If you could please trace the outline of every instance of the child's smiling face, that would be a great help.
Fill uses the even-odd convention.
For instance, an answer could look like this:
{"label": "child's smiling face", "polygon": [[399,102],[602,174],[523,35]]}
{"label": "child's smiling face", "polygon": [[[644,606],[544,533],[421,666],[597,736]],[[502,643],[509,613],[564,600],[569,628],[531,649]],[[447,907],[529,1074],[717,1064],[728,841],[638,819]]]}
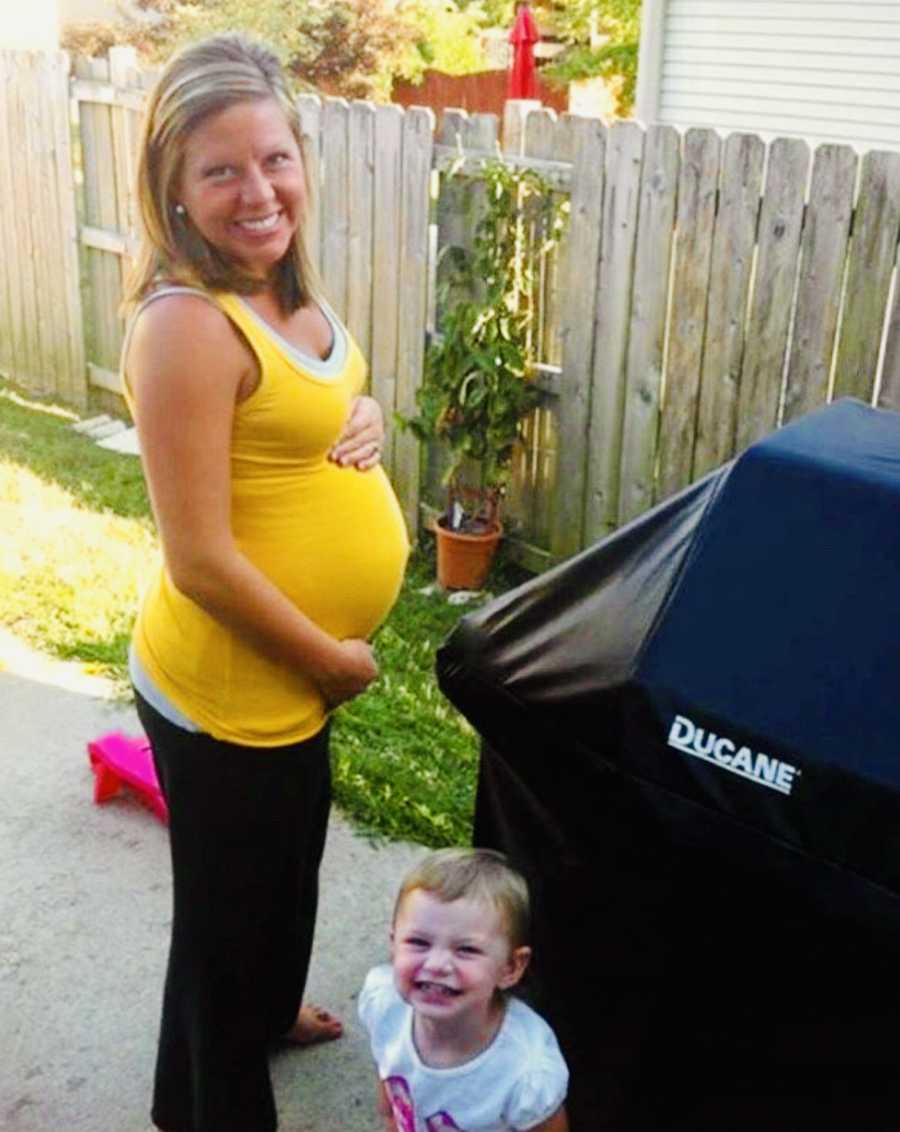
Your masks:
{"label": "child's smiling face", "polygon": [[523,974],[530,955],[528,947],[512,948],[499,911],[487,902],[464,897],[447,903],[424,889],[414,889],[405,896],[398,910],[392,935],[392,956],[395,982],[399,993],[419,1015],[437,1020],[458,1021],[464,1016],[489,1016],[496,1003],[496,992],[514,986]]}

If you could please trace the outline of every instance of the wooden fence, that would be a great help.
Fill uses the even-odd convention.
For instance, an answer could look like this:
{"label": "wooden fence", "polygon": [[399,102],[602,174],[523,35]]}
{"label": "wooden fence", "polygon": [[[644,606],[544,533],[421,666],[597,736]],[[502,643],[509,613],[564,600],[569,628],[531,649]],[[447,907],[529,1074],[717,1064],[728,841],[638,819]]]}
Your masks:
{"label": "wooden fence", "polygon": [[[761,138],[622,123],[606,130],[598,121],[540,111],[506,122],[501,144],[508,158],[537,166],[571,202],[570,232],[558,256],[544,266],[541,346],[537,373],[544,401],[526,430],[506,515],[522,559],[538,567],[578,550],[694,480],[773,428],[839,395],[900,410],[900,290],[894,287],[900,219],[900,154],[870,153],[859,159],[851,148],[826,144],[812,154],[801,140]],[[480,160],[494,153],[500,131],[495,116],[446,112],[437,132],[430,110],[300,97],[309,178],[318,189],[312,240],[328,296],[370,358],[372,388],[388,412],[411,412],[434,315],[434,270],[439,245],[470,240],[478,205]],[[0,90],[0,186],[16,207],[1,211],[0,234],[5,274],[0,273],[0,367],[16,381],[82,404],[85,396],[71,217],[60,171],[52,193],[49,170],[65,164],[63,62],[3,56],[5,82]],[[72,87],[81,126],[84,201],[81,227],[90,388],[113,391],[122,328],[116,312],[125,260],[134,242],[134,202],[129,188],[144,77],[135,72],[126,52],[107,61],[78,61]],[[386,459],[411,524],[438,504],[435,460],[420,474],[420,455],[412,437],[392,430]],[[461,149],[473,179],[446,178]],[[64,305],[68,320],[43,327],[39,314]],[[56,115],[38,95],[39,89],[56,90]],[[27,163],[32,182],[19,178],[18,167]],[[40,123],[57,121],[52,136]]]}
{"label": "wooden fence", "polygon": [[[85,326],[88,377],[92,391],[105,391],[120,396],[119,361],[124,326],[119,311],[125,278],[135,246],[136,214],[133,179],[139,140],[140,118],[146,92],[155,75],[137,68],[132,48],[112,48],[107,59],[76,58],[74,62],[71,93],[76,108],[81,161],[81,224],[79,233],[86,313]],[[115,401],[108,397],[102,403],[115,407]]]}
{"label": "wooden fence", "polygon": [[87,395],[77,248],[77,226],[73,183],[70,129],[68,62],[62,54],[0,52],[0,370],[37,394],[53,394],[79,407],[86,405]]}

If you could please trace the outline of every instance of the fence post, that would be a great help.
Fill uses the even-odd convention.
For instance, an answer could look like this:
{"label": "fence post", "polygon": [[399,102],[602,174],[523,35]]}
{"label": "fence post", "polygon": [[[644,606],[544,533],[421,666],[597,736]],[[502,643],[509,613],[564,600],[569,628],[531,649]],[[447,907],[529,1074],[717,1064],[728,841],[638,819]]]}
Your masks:
{"label": "fence post", "polygon": [[801,246],[801,258],[791,350],[784,401],[783,418],[786,422],[826,402],[839,312],[846,254],[851,222],[858,158],[851,146],[822,145],[816,151]]}
{"label": "fence post", "polygon": [[656,500],[664,499],[690,484],[706,321],[713,235],[715,222],[721,146],[718,134],[710,129],[690,129],[684,137],[677,206],[675,255],[665,387],[661,412]]}
{"label": "fence post", "polygon": [[374,104],[355,99],[350,105],[348,129],[348,145],[350,157],[348,172],[349,211],[347,285],[347,325],[366,359],[370,358],[372,326],[372,285],[374,222],[374,169],[375,111]]}
{"label": "fence post", "polygon": [[301,94],[295,102],[301,124],[304,170],[310,190],[304,227],[308,253],[317,270],[321,276],[321,219],[323,187],[321,177],[321,132],[322,106],[320,98],[313,94]]}
{"label": "fence post", "polygon": [[[400,275],[400,294],[402,298],[398,331],[397,410],[404,415],[412,416],[416,408],[415,395],[421,381],[424,355],[427,302],[430,195],[434,123],[433,112],[426,108],[413,108],[405,112],[403,130],[401,239],[404,251]],[[410,433],[403,433],[395,438],[395,484],[410,531],[414,536],[419,526],[420,459],[418,442]]]}
{"label": "fence post", "polygon": [[396,407],[399,315],[403,302],[400,286],[401,256],[401,192],[403,112],[397,105],[380,105],[375,109],[374,184],[374,235],[372,287],[372,331],[370,369],[372,394],[379,402],[385,415],[386,439],[383,461],[393,475],[396,428],[392,416]]}
{"label": "fence post", "polygon": [[618,503],[625,396],[625,381],[640,190],[645,136],[645,130],[634,122],[622,122],[611,127],[607,139],[599,272],[594,317],[594,344],[584,539],[587,544],[611,532],[618,525]]}
{"label": "fence post", "polygon": [[52,88],[54,145],[56,154],[56,195],[59,210],[60,254],[59,268],[64,280],[65,333],[68,359],[68,395],[76,408],[85,409],[88,403],[88,385],[83,297],[81,291],[78,220],[75,195],[75,175],[72,148],[70,94],[70,60],[66,54],[54,55]]}
{"label": "fence post", "polygon": [[529,114],[532,110],[540,110],[542,106],[541,100],[515,99],[508,99],[504,105],[501,146],[504,153],[516,156],[524,154],[526,122]]}
{"label": "fence post", "polygon": [[859,193],[847,272],[846,298],[834,376],[834,396],[856,396],[868,402],[871,398],[875,381],[887,301],[896,254],[900,219],[900,153],[870,152],[863,158]]}
{"label": "fence post", "polygon": [[322,149],[323,181],[321,199],[321,253],[322,275],[328,300],[341,320],[346,322],[348,295],[349,187],[349,103],[344,99],[328,98],[324,100],[322,114]]}
{"label": "fence post", "polygon": [[707,334],[702,369],[693,475],[696,479],[732,457],[736,435],[738,395],[745,336],[745,325],[751,279],[766,146],[757,135],[732,134],[725,143],[722,169],[720,206],[714,233],[707,322]]}
{"label": "fence post", "polygon": [[766,176],[766,184],[757,237],[757,261],[752,302],[739,391],[736,451],[742,450],[771,431],[777,426],[791,311],[794,297],[809,160],[809,147],[800,139],[776,139],[770,146]]}
{"label": "fence post", "polygon": [[663,365],[663,356],[670,281],[670,263],[680,158],[680,139],[673,127],[652,125],[646,133],[635,257],[634,289],[629,327],[618,500],[618,522],[627,522],[651,506],[653,499]]}
{"label": "fence post", "polygon": [[556,558],[569,556],[583,547],[594,342],[594,325],[601,244],[600,238],[604,196],[604,168],[607,131],[597,119],[575,119],[573,123],[574,145],[568,254],[563,282],[562,341],[562,367],[558,415],[559,437],[555,493],[551,532],[551,551]]}

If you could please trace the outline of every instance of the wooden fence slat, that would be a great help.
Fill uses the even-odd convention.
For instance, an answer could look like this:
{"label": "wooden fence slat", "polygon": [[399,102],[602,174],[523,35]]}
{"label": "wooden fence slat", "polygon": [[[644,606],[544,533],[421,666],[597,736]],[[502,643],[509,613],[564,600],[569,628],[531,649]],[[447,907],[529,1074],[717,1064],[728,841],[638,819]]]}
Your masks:
{"label": "wooden fence slat", "polygon": [[[51,265],[45,302],[51,303],[52,367],[48,375],[48,383],[54,395],[70,404],[76,403],[76,374],[72,371],[69,338],[70,331],[65,256],[64,196],[66,188],[59,175],[60,159],[56,118],[67,103],[59,98],[62,89],[58,82],[59,55],[48,53],[42,56],[39,81],[42,92],[40,129],[46,145],[45,182],[43,197],[44,216],[42,226],[47,258]],[[68,193],[72,194],[72,180],[70,169]]]}
{"label": "wooden fence slat", "polygon": [[769,151],[765,190],[759,223],[757,265],[739,390],[736,447],[739,452],[777,427],[791,311],[794,298],[809,160],[809,148],[802,139],[782,139],[774,140]]}
{"label": "wooden fence slat", "polygon": [[653,126],[648,130],[645,143],[627,363],[618,511],[620,523],[627,522],[652,505],[662,379],[664,346],[670,277],[670,264],[680,156],[680,140],[677,131],[667,126]]}
{"label": "wooden fence slat", "polygon": [[868,152],[862,160],[861,181],[848,262],[845,306],[841,322],[834,379],[834,396],[854,396],[870,402],[872,396],[900,224],[900,153]]}
{"label": "wooden fence slat", "polygon": [[[397,410],[405,415],[413,415],[416,409],[415,394],[421,379],[424,350],[424,329],[427,306],[428,268],[428,227],[430,211],[430,189],[434,115],[428,108],[411,108],[404,114],[403,133],[401,236],[404,250],[400,274],[401,301],[398,334]],[[395,439],[394,480],[411,533],[418,530],[419,491],[419,444],[411,434],[403,433]]]}
{"label": "wooden fence slat", "polygon": [[383,462],[389,473],[393,472],[395,431],[393,416],[396,405],[396,381],[399,308],[403,301],[400,289],[401,244],[400,239],[403,111],[399,106],[383,105],[375,109],[374,186],[373,190],[374,234],[372,288],[371,388],[384,413],[386,433]]}
{"label": "wooden fence slat", "polygon": [[[123,328],[118,312],[122,289],[121,256],[100,251],[92,253],[96,261],[96,278],[101,297],[102,313],[97,322],[98,338],[97,363],[114,370],[118,369],[123,333]],[[98,208],[97,218],[100,227],[120,233],[120,194],[116,184],[116,158],[113,125],[114,105],[95,107],[95,159],[99,166],[102,189],[97,200]],[[98,78],[112,78],[110,60],[93,60],[94,75]]]}
{"label": "wooden fence slat", "polygon": [[3,156],[11,153],[10,124],[14,117],[11,97],[14,59],[12,53],[0,51],[0,198],[8,205],[0,209],[0,371],[13,378],[19,368],[19,359],[22,353],[21,337],[22,333],[21,294],[17,270],[15,215],[13,207],[12,171],[13,163]]}
{"label": "wooden fence slat", "polygon": [[[134,110],[124,106],[120,99],[110,107],[110,118],[115,178],[115,194],[118,232],[129,236],[136,231],[136,204],[133,190],[135,141],[134,136]],[[108,54],[111,81],[118,90],[136,86],[137,53],[133,47],[111,47]],[[120,255],[117,259],[122,289],[130,266],[130,259]]]}
{"label": "wooden fence slat", "polygon": [[[457,248],[472,251],[474,231],[480,212],[481,189],[477,177],[465,175],[455,164],[439,170],[437,198],[434,205],[435,230],[430,251],[428,308],[425,327],[440,333],[446,308],[472,297],[468,291],[460,294],[448,287],[452,277],[451,257],[446,249]],[[437,440],[424,446],[420,456],[420,496],[426,525],[430,525],[430,509],[438,517],[446,508],[446,490],[442,481],[449,462],[448,446]],[[435,137],[435,149],[440,146],[459,155],[473,148],[472,122],[465,110],[447,107],[438,119]],[[445,286],[449,292],[445,300]]]}
{"label": "wooden fence slat", "polygon": [[[85,220],[89,225],[118,232],[118,213],[114,187],[115,169],[109,105],[83,104],[80,108],[82,148],[84,159]],[[91,359],[95,364],[113,370],[117,368],[121,341],[121,325],[117,314],[121,291],[121,274],[117,255],[103,251],[88,250],[86,257],[90,286],[92,342]],[[99,59],[76,61],[77,74],[86,78],[102,81],[109,80],[109,66],[107,61]]]}
{"label": "wooden fence slat", "polygon": [[[900,411],[900,287],[896,284],[900,276],[900,271],[895,264],[895,283],[887,334],[881,380],[876,403],[877,407]],[[900,264],[900,255],[898,255],[898,264]]]}
{"label": "wooden fence slat", "polygon": [[[32,242],[32,187],[30,181],[30,162],[16,161],[12,169],[13,191],[12,203],[15,222],[18,269],[21,280],[21,315],[24,319],[23,350],[17,380],[39,392],[41,361],[39,314],[37,299],[40,276]],[[10,133],[20,153],[28,153],[31,140],[27,56],[22,55],[14,72],[10,90],[13,115],[9,125]]]}
{"label": "wooden fence slat", "polygon": [[26,208],[16,212],[18,224],[22,227],[33,280],[32,310],[31,349],[28,377],[29,390],[41,396],[46,393],[45,378],[48,360],[45,355],[45,346],[48,336],[46,304],[39,300],[38,293],[42,286],[47,270],[40,238],[40,220],[43,210],[40,200],[40,180],[39,171],[44,158],[38,115],[39,94],[36,98],[35,53],[22,54],[17,78],[18,96],[18,115],[22,152],[35,155],[34,160],[22,162],[19,171],[22,189],[28,202]]}
{"label": "wooden fence slat", "polygon": [[[13,377],[19,382],[28,369],[28,347],[26,335],[25,295],[26,285],[25,272],[20,268],[21,256],[19,245],[21,234],[16,219],[16,181],[14,177],[15,161],[0,161],[0,184],[7,207],[0,209],[0,218],[6,221],[6,247],[9,258],[9,300],[12,319],[11,349]],[[6,67],[3,77],[3,94],[4,120],[1,127],[7,147],[7,152],[11,153],[21,149],[22,143],[18,114],[16,79],[18,68],[18,55],[8,51],[4,56]]]}
{"label": "wooden fence slat", "polygon": [[[565,302],[562,289],[568,276],[569,230],[568,224],[563,233],[556,253],[547,259],[545,276],[542,286],[542,299],[543,305],[539,359],[544,362],[561,368],[563,339],[562,312]],[[559,163],[567,163],[570,171],[574,168],[574,161],[576,142],[576,123],[582,119],[565,111],[557,118],[554,134],[553,150]],[[565,190],[555,185],[555,196],[557,200],[566,200],[571,214],[571,175],[570,184]]]}
{"label": "wooden fence slat", "polygon": [[38,237],[42,245],[41,258],[46,267],[41,305],[47,308],[47,338],[44,344],[45,366],[43,389],[70,404],[83,404],[85,388],[83,352],[79,350],[82,332],[79,303],[72,284],[77,284],[77,261],[73,261],[74,193],[69,141],[68,58],[60,53],[47,53],[36,57],[35,85],[39,95],[35,100],[41,144],[39,176],[41,189],[35,196],[41,215]]}
{"label": "wooden fence slat", "polygon": [[40,290],[38,301],[40,344],[39,369],[34,390],[44,396],[62,392],[70,400],[68,385],[68,352],[65,340],[65,299],[60,264],[61,235],[59,225],[59,213],[53,194],[54,133],[52,128],[50,54],[34,52],[28,56],[29,116],[29,170],[31,186],[30,218],[33,251]]}
{"label": "wooden fence slat", "polygon": [[536,100],[512,99],[507,99],[504,104],[500,138],[502,148],[504,153],[511,156],[520,156],[524,154],[525,126],[526,120],[532,111],[540,108],[540,102]]}
{"label": "wooden fence slat", "polygon": [[87,406],[88,392],[84,330],[84,313],[81,293],[78,242],[78,220],[75,196],[75,182],[71,132],[71,112],[69,98],[70,64],[67,54],[54,54],[53,75],[53,119],[57,208],[59,213],[60,247],[60,269],[63,280],[69,375],[68,389],[73,405],[82,410]]}
{"label": "wooden fence slat", "polygon": [[[12,268],[11,253],[8,243],[4,216],[0,215],[0,375],[9,375],[12,370],[12,347],[13,319],[10,305],[11,299],[9,274]],[[9,165],[8,161],[3,161],[2,155],[9,152],[6,137],[6,118],[7,114],[6,75],[5,53],[0,51],[0,167]],[[0,181],[0,199],[9,199],[5,193]],[[9,214],[9,209],[2,209],[0,214]]]}
{"label": "wooden fence slat", "polygon": [[[558,379],[556,391],[543,397],[532,418],[533,440],[530,456],[531,523],[527,535],[528,542],[519,557],[529,567],[538,569],[548,565],[556,500],[559,494],[557,475],[560,443]],[[535,354],[537,362],[560,366],[562,358],[562,332],[561,315],[565,300],[562,291],[562,281],[568,277],[569,235],[565,232],[557,248],[539,259],[540,285],[538,319]],[[530,115],[526,122],[525,152],[529,157],[573,163],[575,142],[573,117],[567,113],[558,117],[549,111]],[[554,192],[553,196],[558,204],[567,193]],[[546,383],[541,386],[546,391],[549,387]]]}
{"label": "wooden fence slat", "polygon": [[755,135],[731,134],[724,145],[719,210],[714,233],[706,337],[698,409],[698,424],[692,477],[697,478],[731,458],[734,448],[740,373],[745,334],[745,325],[765,152],[763,141]]}
{"label": "wooden fence slat", "polygon": [[555,500],[550,545],[554,557],[563,558],[579,550],[583,545],[588,437],[591,408],[591,377],[593,370],[593,334],[597,292],[604,185],[605,152],[607,132],[597,119],[580,119],[572,122],[574,167],[564,292],[566,299],[561,315],[563,348],[558,417],[558,429],[565,442],[559,445],[556,476],[559,489]]}
{"label": "wooden fence slat", "polygon": [[[554,447],[554,429],[553,410],[546,406],[547,397],[523,423],[520,442],[516,447],[513,458],[513,472],[506,506],[507,514],[515,516],[518,536],[527,545],[546,544],[549,532],[549,499],[554,493],[553,479],[554,461],[547,459],[547,449]],[[556,156],[559,137],[555,112],[548,109],[534,109],[525,118],[521,149],[523,155],[551,159]],[[543,360],[544,287],[547,264],[544,256],[543,262],[533,264],[540,276],[540,293],[535,298],[536,309],[532,348],[537,360]],[[534,257],[534,233],[523,233],[528,255]]]}
{"label": "wooden fence slat", "polygon": [[588,453],[588,479],[585,514],[584,539],[588,544],[613,530],[618,522],[619,475],[625,392],[625,376],[636,236],[645,132],[636,122],[615,123],[608,133],[601,238],[599,278],[596,294],[591,408]]}
{"label": "wooden fence slat", "polygon": [[365,358],[369,359],[371,344],[371,309],[372,305],[374,138],[374,106],[370,103],[357,100],[350,105],[348,132],[349,143],[348,180],[349,202],[347,323]]}
{"label": "wooden fence slat", "polygon": [[322,104],[318,95],[304,94],[296,98],[296,107],[300,119],[302,134],[302,153],[307,186],[307,207],[304,222],[304,234],[307,251],[318,273],[322,275],[321,252],[321,206],[323,187],[321,181],[321,144]]}
{"label": "wooden fence slat", "polygon": [[322,174],[321,223],[322,275],[328,300],[341,320],[346,322],[348,294],[349,193],[349,105],[345,99],[329,98],[324,101],[322,112]]}
{"label": "wooden fence slat", "polygon": [[851,221],[858,159],[852,146],[820,145],[815,152],[812,176],[801,245],[801,258],[791,347],[785,388],[783,418],[785,423],[826,402],[839,314],[846,253]]}
{"label": "wooden fence slat", "polygon": [[690,481],[707,313],[707,304],[721,152],[720,138],[714,130],[692,129],[685,134],[679,179],[668,351],[660,421],[658,468],[655,498],[661,500],[684,488]]}

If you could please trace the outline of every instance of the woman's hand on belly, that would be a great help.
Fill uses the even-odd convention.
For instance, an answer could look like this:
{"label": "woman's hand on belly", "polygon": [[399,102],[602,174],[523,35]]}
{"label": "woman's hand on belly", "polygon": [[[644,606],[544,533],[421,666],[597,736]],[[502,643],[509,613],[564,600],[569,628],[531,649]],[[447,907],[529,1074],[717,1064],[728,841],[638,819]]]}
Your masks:
{"label": "woman's hand on belly", "polygon": [[316,672],[316,680],[322,693],[330,707],[334,707],[359,695],[377,678],[378,670],[373,651],[368,642],[360,639],[347,639],[340,642],[337,649],[338,662],[325,671]]}
{"label": "woman's hand on belly", "polygon": [[339,438],[329,453],[329,459],[343,467],[354,467],[360,471],[365,471],[377,465],[380,461],[385,435],[383,415],[379,403],[369,396],[359,396],[354,399],[349,417]]}

